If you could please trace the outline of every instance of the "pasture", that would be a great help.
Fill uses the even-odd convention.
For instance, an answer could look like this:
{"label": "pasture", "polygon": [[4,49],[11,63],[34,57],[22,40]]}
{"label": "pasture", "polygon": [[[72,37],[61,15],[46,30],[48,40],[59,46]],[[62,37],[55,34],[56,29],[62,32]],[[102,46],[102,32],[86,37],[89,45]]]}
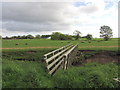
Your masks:
{"label": "pasture", "polygon": [[[103,51],[110,51],[110,53],[111,57],[116,58],[119,56],[118,47],[118,39],[113,38],[109,41],[102,41],[102,39],[93,39],[92,41],[88,41],[85,39],[81,39],[77,41],[66,41],[56,40],[36,39],[31,39],[7,40],[3,40],[2,43],[2,72],[3,70],[2,77],[2,82],[3,88],[53,88],[94,88],[92,87],[99,88],[118,88],[119,86],[118,82],[114,81],[113,78],[118,78],[118,67],[119,63],[110,62],[108,63],[103,64],[96,62],[91,62],[85,63],[81,65],[81,64],[71,66],[68,70],[64,70],[60,69],[54,76],[50,76],[47,71],[45,67],[44,58],[43,60],[43,55],[55,49],[66,45],[70,43],[74,44],[79,43],[78,51],[79,50],[84,50],[89,51],[91,52],[86,52],[84,53],[84,57],[78,57],[79,59],[75,62],[79,63],[83,63],[86,59],[88,59],[92,57],[97,53],[99,53]],[[28,44],[26,46],[25,42],[26,43]],[[15,44],[18,43],[18,45]]]}
{"label": "pasture", "polygon": [[[77,44],[75,43],[79,43],[79,49],[88,49],[103,50],[118,50],[118,39],[116,38],[111,39],[113,40],[107,41],[102,41],[102,39],[93,39],[92,41],[88,41],[85,39],[76,40],[72,41],[62,40],[63,41],[59,40],[55,40],[39,39],[25,39],[9,40],[3,40],[2,43],[2,48],[8,48],[9,50],[13,48],[13,49],[15,48],[22,49],[23,47],[23,51],[25,49],[34,49],[38,48],[36,49],[43,48],[55,48],[53,49],[61,47],[70,43]],[[26,44],[27,42],[27,46]],[[19,45],[16,45],[17,44]]]}

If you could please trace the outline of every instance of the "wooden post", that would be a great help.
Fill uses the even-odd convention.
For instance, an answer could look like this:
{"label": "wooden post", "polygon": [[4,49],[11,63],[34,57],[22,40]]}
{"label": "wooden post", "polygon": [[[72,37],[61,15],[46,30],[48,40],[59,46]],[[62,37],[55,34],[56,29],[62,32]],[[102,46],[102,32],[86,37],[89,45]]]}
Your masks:
{"label": "wooden post", "polygon": [[64,70],[66,70],[67,69],[68,57],[69,56],[65,56],[64,63]]}
{"label": "wooden post", "polygon": [[62,65],[62,69],[64,69],[65,61],[64,63],[65,59],[63,56],[62,61],[63,59]]}

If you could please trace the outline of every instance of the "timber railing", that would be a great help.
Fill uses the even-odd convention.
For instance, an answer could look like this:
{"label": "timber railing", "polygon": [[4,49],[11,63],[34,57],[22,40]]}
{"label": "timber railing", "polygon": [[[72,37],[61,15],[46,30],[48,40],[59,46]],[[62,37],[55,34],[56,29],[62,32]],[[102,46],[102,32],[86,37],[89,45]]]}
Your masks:
{"label": "timber railing", "polygon": [[55,50],[44,55],[44,59],[46,63],[47,67],[48,73],[52,75],[53,74],[61,67],[65,69],[67,68],[67,64],[69,60],[68,60],[70,56],[69,55],[73,50],[77,48],[78,44],[74,45],[73,44],[69,44],[65,46]]}

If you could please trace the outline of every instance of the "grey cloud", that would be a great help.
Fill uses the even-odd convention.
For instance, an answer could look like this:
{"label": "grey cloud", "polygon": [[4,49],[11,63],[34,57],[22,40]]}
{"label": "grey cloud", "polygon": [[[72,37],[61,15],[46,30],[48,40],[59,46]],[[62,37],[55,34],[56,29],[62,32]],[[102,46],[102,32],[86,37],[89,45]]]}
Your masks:
{"label": "grey cloud", "polygon": [[96,11],[97,11],[97,7],[93,5],[91,5],[91,3],[86,6],[82,6],[78,8],[73,6],[73,4],[71,3],[67,3],[61,2],[63,3],[47,2],[35,2],[19,3],[15,2],[9,3],[3,3],[2,8],[2,19],[3,21],[2,25],[3,30],[12,31],[10,32],[14,31],[25,32],[33,32],[52,31],[61,31],[68,30],[72,29],[75,25],[75,16],[79,16],[83,13],[87,14],[92,13]]}
{"label": "grey cloud", "polygon": [[[68,18],[64,13],[65,12],[62,12],[66,6],[66,3],[3,3],[2,12],[3,18],[2,16],[3,22],[3,28],[8,29],[6,30],[17,31],[22,31],[26,32],[35,31],[48,31],[64,29],[69,28],[70,24],[70,22],[67,22]],[[66,25],[68,26],[65,26]]]}
{"label": "grey cloud", "polygon": [[[34,22],[53,21],[53,22],[55,21],[59,21],[61,17],[60,14],[61,4],[53,3],[3,3],[3,20],[12,20],[17,21],[30,22]],[[55,16],[59,16],[59,18],[57,17]]]}
{"label": "grey cloud", "polygon": [[[2,28],[8,30],[14,31],[29,32],[33,32],[48,31],[62,30],[66,29],[67,30],[70,25],[68,24],[64,24],[64,22],[62,25],[62,23],[58,25],[57,23],[48,23],[50,24],[44,23],[40,23],[36,24],[38,23],[32,24],[34,23],[29,23],[17,22],[13,21],[9,22],[11,21],[7,22],[8,21],[2,23]],[[65,26],[67,25],[67,27]]]}
{"label": "grey cloud", "polygon": [[97,6],[91,5],[87,6],[85,6],[81,8],[80,9],[81,12],[88,13],[88,14],[93,13],[97,11],[98,11],[98,10]]}

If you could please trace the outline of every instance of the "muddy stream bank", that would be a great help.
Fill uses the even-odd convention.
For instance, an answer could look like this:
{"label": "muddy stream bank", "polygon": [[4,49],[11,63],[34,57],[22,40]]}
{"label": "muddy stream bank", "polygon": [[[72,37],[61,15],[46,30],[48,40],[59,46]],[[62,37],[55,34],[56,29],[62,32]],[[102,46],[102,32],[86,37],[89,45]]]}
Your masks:
{"label": "muddy stream bank", "polygon": [[82,66],[87,63],[94,62],[96,62],[102,64],[111,63],[115,63],[120,64],[119,59],[120,61],[120,53],[113,51],[102,51],[88,50],[78,50],[74,61],[71,63],[73,66]]}

